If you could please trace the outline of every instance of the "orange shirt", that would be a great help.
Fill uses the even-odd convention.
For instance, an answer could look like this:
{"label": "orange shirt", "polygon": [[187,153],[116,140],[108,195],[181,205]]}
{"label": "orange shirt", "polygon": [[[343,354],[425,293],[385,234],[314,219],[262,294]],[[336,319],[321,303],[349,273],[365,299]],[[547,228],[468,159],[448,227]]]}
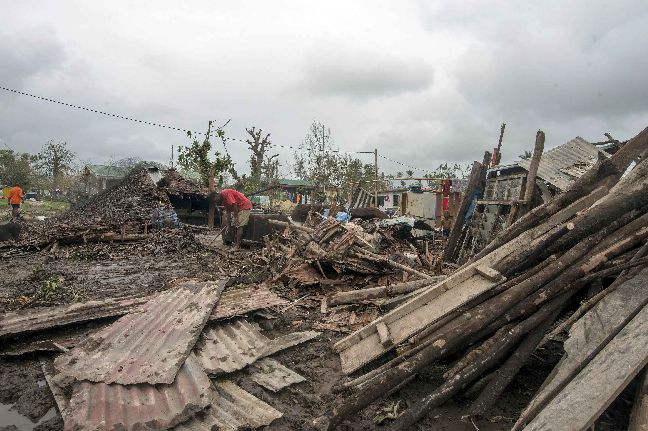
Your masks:
{"label": "orange shirt", "polygon": [[14,205],[23,203],[22,202],[23,196],[23,190],[18,186],[14,186],[16,187],[11,188],[8,193],[7,198],[9,200],[10,204],[14,204]]}

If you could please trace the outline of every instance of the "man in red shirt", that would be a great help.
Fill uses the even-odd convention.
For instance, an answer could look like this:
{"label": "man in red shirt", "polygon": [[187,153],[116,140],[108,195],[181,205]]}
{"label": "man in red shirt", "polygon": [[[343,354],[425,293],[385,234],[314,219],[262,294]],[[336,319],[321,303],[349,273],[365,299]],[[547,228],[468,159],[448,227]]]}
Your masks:
{"label": "man in red shirt", "polygon": [[244,226],[248,224],[252,203],[245,195],[233,189],[224,189],[215,195],[215,203],[220,206],[222,205],[224,210],[225,218],[223,225],[226,227],[233,227],[235,230],[236,248],[240,248],[242,235]]}
{"label": "man in red shirt", "polygon": [[18,217],[20,213],[20,207],[22,203],[24,198],[23,191],[19,184],[17,184],[12,188],[10,189],[7,198],[8,202],[12,207],[12,217]]}

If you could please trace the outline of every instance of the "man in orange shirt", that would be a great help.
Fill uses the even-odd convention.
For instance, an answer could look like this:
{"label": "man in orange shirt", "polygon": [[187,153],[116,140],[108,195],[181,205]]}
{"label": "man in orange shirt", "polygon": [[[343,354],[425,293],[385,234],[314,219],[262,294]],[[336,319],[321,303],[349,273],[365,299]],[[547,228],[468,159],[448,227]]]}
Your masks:
{"label": "man in orange shirt", "polygon": [[19,184],[17,184],[12,188],[10,189],[7,198],[8,202],[12,207],[12,217],[18,217],[20,213],[20,207],[22,203],[24,198],[23,191]]}
{"label": "man in orange shirt", "polygon": [[214,199],[216,204],[223,207],[226,218],[224,223],[225,228],[233,227],[235,229],[236,247],[240,249],[243,230],[243,227],[248,224],[252,203],[245,195],[233,189],[225,189],[215,194]]}

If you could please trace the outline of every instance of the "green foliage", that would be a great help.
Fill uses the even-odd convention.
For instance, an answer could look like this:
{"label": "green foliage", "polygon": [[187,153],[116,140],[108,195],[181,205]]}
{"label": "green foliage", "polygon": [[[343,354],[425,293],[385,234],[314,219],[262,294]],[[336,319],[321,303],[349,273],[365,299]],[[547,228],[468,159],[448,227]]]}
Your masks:
{"label": "green foliage", "polygon": [[35,158],[35,157],[27,153],[18,153],[8,149],[2,149],[0,152],[0,184],[12,186],[19,183],[23,189],[28,189],[31,183],[31,179],[32,169],[31,165]]}
{"label": "green foliage", "polygon": [[423,176],[426,178],[467,178],[470,172],[470,164],[463,166],[457,163],[452,164],[446,163],[442,163],[432,172]]}
{"label": "green foliage", "polygon": [[532,155],[531,151],[527,150],[525,150],[524,153],[518,156],[521,160],[527,160],[531,158],[532,156]]}
{"label": "green foliage", "polygon": [[193,136],[191,132],[187,132],[187,136],[192,140],[189,146],[179,146],[179,151],[178,162],[181,168],[186,171],[194,171],[199,174],[202,182],[205,186],[209,186],[209,179],[219,177],[221,183],[224,175],[229,173],[235,178],[237,178],[237,174],[230,156],[222,154],[217,150],[211,158],[212,144],[209,137],[213,134],[221,140],[225,146],[225,131],[220,126],[212,133],[212,121],[209,121],[207,131],[202,141],[199,141],[198,136]]}
{"label": "green foliage", "polygon": [[[363,163],[360,159],[354,158],[347,154],[338,153],[333,148],[330,129],[327,129],[322,123],[313,122],[304,141],[303,150],[294,153],[294,171],[298,178],[312,181],[320,187],[320,193],[325,189],[337,188],[344,198],[348,190],[359,185],[361,186],[375,179],[375,168],[373,163]],[[373,181],[370,185],[373,189]]]}
{"label": "green foliage", "polygon": [[61,281],[61,277],[57,275],[53,275],[42,281],[40,292],[40,297],[48,298],[56,294],[60,287]]}
{"label": "green foliage", "polygon": [[74,163],[77,157],[72,151],[67,148],[67,143],[62,141],[56,142],[53,140],[49,140],[37,155],[34,162],[34,168],[40,175],[38,183],[38,187],[44,189],[48,189],[55,195],[60,190],[67,189],[71,187],[73,180],[71,177],[74,171]]}
{"label": "green foliage", "polygon": [[382,424],[385,420],[389,419],[392,420],[396,419],[400,416],[401,412],[400,406],[401,402],[400,400],[396,402],[390,402],[379,410],[379,412],[373,419],[374,424],[378,425]]}
{"label": "green foliage", "polygon": [[34,166],[39,173],[43,175],[54,179],[63,177],[71,174],[73,170],[73,164],[76,158],[75,154],[67,148],[67,142],[57,142],[50,140],[45,144],[37,155],[35,161]]}

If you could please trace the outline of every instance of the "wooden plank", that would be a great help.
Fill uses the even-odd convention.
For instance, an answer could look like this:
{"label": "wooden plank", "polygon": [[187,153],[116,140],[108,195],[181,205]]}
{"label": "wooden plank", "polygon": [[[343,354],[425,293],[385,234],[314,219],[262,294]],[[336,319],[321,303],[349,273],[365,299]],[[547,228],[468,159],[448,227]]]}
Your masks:
{"label": "wooden plank", "polygon": [[648,307],[644,307],[617,335],[535,418],[525,429],[529,431],[552,430],[587,430],[601,414],[648,362]]}
{"label": "wooden plank", "polygon": [[379,337],[381,345],[385,347],[390,347],[394,345],[393,340],[390,333],[388,328],[384,322],[379,322],[377,325],[377,330]]}
{"label": "wooden plank", "polygon": [[569,383],[572,378],[648,303],[648,291],[645,287],[648,282],[648,268],[610,293],[572,326],[569,337],[564,344],[565,355],[522,414],[514,429],[521,429],[525,422],[529,422],[537,413],[544,406]]}
{"label": "wooden plank", "polygon": [[503,281],[504,277],[496,270],[490,267],[483,265],[478,265],[474,268],[479,274],[491,281],[496,282]]}
{"label": "wooden plank", "polygon": [[[474,273],[471,278],[463,281],[449,290],[445,290],[425,304],[413,310],[409,313],[392,320],[387,318],[387,314],[382,321],[388,326],[394,345],[404,342],[424,328],[442,318],[464,304],[491,289],[498,284]],[[349,374],[381,355],[393,347],[386,347],[382,345],[376,327],[380,320],[379,318],[370,335],[357,341],[351,346],[340,352],[341,366],[344,373]]]}
{"label": "wooden plank", "polygon": [[429,302],[454,286],[470,278],[474,273],[474,267],[468,267],[456,272],[446,279],[430,287],[414,298],[401,306],[341,340],[334,345],[335,350],[340,352],[351,347],[356,343],[369,336],[376,333],[376,326],[379,321],[383,321],[387,324],[397,320]]}

